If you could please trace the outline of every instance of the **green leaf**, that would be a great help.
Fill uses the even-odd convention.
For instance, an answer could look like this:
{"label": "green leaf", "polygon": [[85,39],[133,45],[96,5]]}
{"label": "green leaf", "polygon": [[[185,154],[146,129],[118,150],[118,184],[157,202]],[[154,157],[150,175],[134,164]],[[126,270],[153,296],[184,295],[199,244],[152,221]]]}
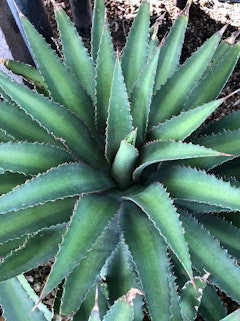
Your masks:
{"label": "green leaf", "polygon": [[[115,251],[107,262],[106,271],[103,278],[106,278],[109,300],[110,304],[111,304],[130,289],[133,288],[140,288],[140,283],[136,276],[136,268],[134,264],[133,259],[125,242],[123,238],[121,238],[119,245],[116,251]],[[143,321],[143,314],[142,310],[143,302],[141,297],[137,296],[134,301],[134,321]],[[118,271],[118,273],[115,272]]]}
{"label": "green leaf", "polygon": [[[92,160],[92,163],[96,164],[103,162],[103,156],[100,148],[93,139],[88,129],[81,120],[81,119],[71,112],[53,101],[44,97],[43,96],[32,91],[28,88],[18,84],[0,72],[0,87],[4,88],[15,102],[27,113],[31,115],[31,117],[38,121],[48,132],[50,132],[74,152],[87,161]],[[94,149],[88,147],[94,145]]]}
{"label": "green leaf", "polygon": [[195,160],[187,160],[183,162],[184,165],[188,165],[192,167],[196,167],[208,170],[213,168],[219,165],[232,159],[236,156],[240,155],[239,139],[240,139],[240,129],[233,131],[225,131],[221,133],[215,134],[210,135],[212,136],[205,136],[193,139],[193,144],[197,144],[216,150],[216,151],[232,155],[227,157],[226,156],[220,157],[209,157],[208,159],[200,157]]}
{"label": "green leaf", "polygon": [[[133,265],[132,258],[127,246],[124,241],[123,237],[121,237],[117,248],[111,256],[106,265],[106,271],[103,276],[106,278],[109,300],[110,304],[113,304],[115,300],[116,300],[127,292],[131,288],[139,286],[136,281],[135,276],[133,276]],[[115,272],[118,271],[118,273]]]}
{"label": "green leaf", "polygon": [[126,140],[122,140],[118,151],[113,162],[112,168],[111,171],[113,177],[116,181],[117,182],[119,187],[123,189],[130,185],[132,181],[132,177],[133,171],[135,167],[137,159],[139,155],[138,151],[133,145],[128,143]]}
{"label": "green leaf", "polygon": [[180,298],[179,296],[177,287],[174,274],[173,274],[171,270],[168,277],[169,282],[170,292],[170,317],[169,321],[183,321],[181,311],[179,302]]}
{"label": "green leaf", "polygon": [[162,140],[183,140],[190,135],[204,122],[211,113],[223,103],[225,99],[219,99],[187,111],[181,113],[177,116],[174,116],[168,120],[155,126],[150,130],[149,135],[150,139],[155,140],[157,139]]}
{"label": "green leaf", "polygon": [[138,129],[137,134],[137,145],[142,145],[145,140],[149,110],[153,91],[154,80],[155,78],[160,49],[158,48],[151,59],[147,63],[137,81],[130,96],[131,112],[133,119],[133,126]]}
{"label": "green leaf", "polygon": [[160,53],[159,60],[154,88],[154,92],[160,89],[160,88],[175,71],[178,67],[181,53],[188,21],[190,3],[188,3],[184,10],[179,14],[169,32],[167,36],[163,40],[163,44],[161,45],[161,49]]}
{"label": "green leaf", "polygon": [[121,66],[118,57],[116,61],[113,79],[110,99],[109,104],[107,124],[106,137],[106,150],[105,150],[107,158],[110,162],[112,162],[116,154],[122,140],[133,130],[132,125],[132,120],[130,112],[130,107],[128,99],[125,85],[122,74]]}
{"label": "green leaf", "polygon": [[58,141],[49,133],[44,129],[35,121],[28,115],[24,111],[14,104],[10,104],[2,101],[0,101],[0,127],[13,137],[18,140],[27,140],[33,142],[37,142],[35,141],[49,143],[55,145],[62,146],[62,144]]}
{"label": "green leaf", "polygon": [[181,142],[167,141],[155,141],[149,143],[144,146],[140,155],[139,165],[134,172],[134,178],[138,179],[142,172],[144,168],[152,164],[158,163],[162,161],[174,160],[203,157],[218,156],[223,155],[218,152],[199,145],[195,145],[190,143],[189,144]]}
{"label": "green leaf", "polygon": [[127,92],[130,93],[144,66],[146,62],[147,58],[147,54],[149,35],[150,11],[150,2],[147,0],[143,0],[138,11],[131,28],[128,36],[126,44],[123,50],[121,61],[123,73],[126,85]]}
{"label": "green leaf", "polygon": [[103,27],[102,34],[97,57],[96,66],[96,119],[97,127],[101,134],[105,134],[105,129],[106,125],[109,102],[110,95],[115,63],[115,55],[111,38],[110,31],[106,21]]}
{"label": "green leaf", "polygon": [[[224,86],[231,75],[240,55],[240,43],[236,43],[235,45],[229,45],[229,49],[227,51],[219,61],[213,65],[214,64],[210,64],[198,84],[191,93],[184,106],[185,110],[195,107],[216,99],[221,92]],[[211,84],[211,86],[208,85]]]}
{"label": "green leaf", "polygon": [[80,260],[84,258],[88,251],[91,250],[97,240],[119,209],[119,203],[115,198],[110,195],[100,195],[97,194],[93,195],[85,195],[80,198],[76,206],[65,236],[61,244],[49,277],[41,295],[42,299],[68,275],[72,272],[74,268],[78,265]]}
{"label": "green leaf", "polygon": [[0,178],[1,182],[0,187],[0,194],[3,194],[8,192],[13,188],[21,184],[23,184],[26,180],[30,178],[30,176],[27,176],[23,174],[8,172],[0,171]]}
{"label": "green leaf", "polygon": [[170,271],[169,275],[169,279],[170,295],[170,321],[183,321],[181,312],[180,305],[179,303],[180,299],[178,292],[177,286],[175,280],[175,276]]}
{"label": "green leaf", "polygon": [[66,224],[62,224],[55,227],[53,227],[43,230],[36,234],[28,237],[25,243],[21,248],[17,249],[3,261],[0,265],[0,281],[6,280],[28,271],[36,267],[42,263],[48,260],[53,258],[56,254],[58,250],[58,244],[61,242],[62,236],[66,229]]}
{"label": "green leaf", "polygon": [[184,286],[181,291],[180,296],[180,304],[183,320],[190,321],[194,320],[196,317],[197,311],[201,302],[203,292],[206,286],[206,279],[208,275],[201,277],[195,277],[194,280],[194,284],[188,281]]}
{"label": "green leaf", "polygon": [[11,211],[15,211],[36,205],[40,205],[49,201],[80,195],[83,193],[95,192],[100,190],[107,189],[114,186],[109,177],[100,171],[89,167],[85,165],[76,163],[64,164],[50,170],[43,174],[39,175],[31,180],[28,181],[24,184],[17,187],[8,193],[1,196],[0,199],[0,213],[5,213]]}
{"label": "green leaf", "polygon": [[104,2],[104,0],[94,0],[94,6],[92,23],[91,34],[91,55],[93,59],[94,62],[96,63],[97,56],[102,35],[102,32],[106,17]]}
{"label": "green leaf", "polygon": [[4,243],[0,243],[1,262],[2,263],[3,261],[4,260],[11,255],[12,255],[13,251],[14,251],[21,248],[25,245],[27,238],[26,236],[20,236],[20,238],[12,240],[10,240]]}
{"label": "green leaf", "polygon": [[219,321],[238,321],[240,316],[240,309],[237,309],[237,310],[233,312],[224,318]]}
{"label": "green leaf", "polygon": [[61,304],[61,310],[63,314],[70,314],[73,312],[77,311],[84,300],[88,292],[90,287],[96,282],[96,278],[99,274],[105,262],[110,256],[116,247],[119,240],[119,231],[115,228],[116,222],[115,219],[100,237],[98,237],[95,243],[90,250],[74,269],[72,273],[67,277],[64,283],[64,290],[62,299]]}
{"label": "green leaf", "polygon": [[[103,293],[103,290],[101,286],[101,281],[99,282],[100,281],[96,282],[96,286],[92,286],[89,290],[89,291],[85,300],[82,304],[80,308],[76,313],[73,318],[73,321],[84,321],[88,320],[90,316],[93,309],[96,309],[96,301],[97,303],[100,314],[101,317],[105,315],[109,307],[105,293]],[[98,296],[98,300],[96,300],[96,288],[98,288],[97,294]]]}
{"label": "green leaf", "polygon": [[231,113],[220,118],[221,119],[210,123],[208,126],[204,127],[202,131],[200,132],[204,135],[209,135],[214,133],[216,134],[223,131],[230,130],[232,131],[237,130],[239,129],[240,115],[240,110],[236,111],[232,111]]}
{"label": "green leaf", "polygon": [[222,177],[227,177],[230,179],[231,177],[235,177],[238,180],[240,180],[240,157],[237,157],[216,167],[209,171],[209,172]]}
{"label": "green leaf", "polygon": [[[240,251],[239,247],[240,241],[240,230],[235,227],[230,223],[228,223],[223,219],[221,219],[216,216],[209,214],[205,214],[203,215],[197,216],[198,221],[203,224],[205,228],[209,230],[211,234],[212,235],[217,239],[219,240],[223,247],[227,249],[230,255],[234,257],[238,260],[240,260]],[[239,213],[235,213],[236,216]]]}
{"label": "green leaf", "polygon": [[8,142],[13,141],[15,140],[13,136],[7,133],[6,132],[6,131],[0,128],[0,141],[3,142]]}
{"label": "green leaf", "polygon": [[187,214],[182,213],[181,218],[182,222],[186,232],[185,236],[188,243],[193,265],[201,273],[210,273],[209,281],[218,287],[234,300],[240,303],[240,295],[239,291],[240,285],[240,269],[232,259],[228,255],[226,251],[222,249],[218,241],[213,238],[205,229]]}
{"label": "green leaf", "polygon": [[212,286],[208,284],[205,288],[203,292],[203,295],[200,307],[199,308],[199,312],[201,316],[205,319],[209,321],[218,321],[223,318],[226,314],[226,309],[223,304],[223,303],[220,299],[219,295],[217,294],[216,289]]}
{"label": "green leaf", "polygon": [[[47,94],[46,86],[45,85],[42,77],[41,74],[38,69],[30,65],[17,61],[9,59],[10,60],[4,60],[3,62],[5,66],[15,74],[22,76],[25,79],[29,82],[36,86],[39,90],[43,90]],[[1,63],[1,58],[0,61]]]}
{"label": "green leaf", "polygon": [[149,60],[154,56],[155,52],[160,44],[160,42],[157,35],[159,30],[159,26],[160,26],[162,21],[164,17],[164,15],[163,13],[150,27],[149,32],[149,36],[148,53],[148,57],[147,59]]}
{"label": "green leaf", "polygon": [[190,212],[191,213],[211,213],[213,212],[218,213],[223,211],[228,213],[231,211],[230,209],[221,207],[222,206],[211,205],[203,203],[191,201],[192,200],[175,199],[174,202],[175,205]]}
{"label": "green leaf", "polygon": [[190,200],[195,201],[201,203],[219,206],[223,208],[227,208],[231,210],[240,210],[240,189],[232,186],[227,182],[222,181],[221,179],[217,179],[214,175],[207,175],[205,172],[190,168],[178,167],[179,168],[172,167],[166,174],[162,174],[161,181],[167,188],[173,198],[179,198],[185,200]]}
{"label": "green leaf", "polygon": [[38,300],[38,298],[22,274],[21,276],[16,277],[0,283],[0,300],[3,310],[3,314],[7,321],[28,321],[32,320],[37,321],[50,321],[52,318],[52,314],[41,302],[36,309],[32,311],[35,304]]}
{"label": "green leaf", "polygon": [[120,223],[124,231],[124,235],[126,242],[133,257],[133,259],[136,264],[137,270],[143,289],[144,294],[152,320],[155,321],[164,320],[169,321],[170,314],[169,309],[169,301],[170,297],[168,279],[168,261],[166,245],[159,233],[147,216],[134,203],[126,202],[120,218]]}
{"label": "green leaf", "polygon": [[[95,303],[92,310],[90,315],[88,319],[88,321],[101,321],[99,310],[98,304],[98,300],[95,300]],[[97,294],[96,295],[97,297]]]}
{"label": "green leaf", "polygon": [[47,203],[43,205],[36,206],[21,210],[17,212],[10,212],[6,215],[0,215],[0,243],[8,241],[8,240],[20,237],[23,235],[30,234],[38,231],[41,229],[69,221],[71,213],[72,213],[74,204],[76,202],[76,198],[67,198],[65,199]]}
{"label": "green leaf", "polygon": [[186,241],[184,237],[184,233],[175,208],[171,200],[163,187],[158,183],[154,183],[144,188],[142,191],[124,198],[131,200],[147,215],[149,219],[159,231],[161,235],[170,247],[177,257],[188,274],[191,279],[192,277],[192,272],[191,263],[187,246]]}
{"label": "green leaf", "polygon": [[56,147],[44,144],[34,143],[21,142],[15,143],[10,142],[8,143],[0,143],[0,167],[4,170],[15,172],[19,172],[24,173],[28,175],[35,175],[46,170],[65,162],[74,160],[70,154],[64,150]]}
{"label": "green leaf", "polygon": [[123,296],[116,301],[114,303],[110,308],[106,315],[104,316],[103,321],[116,321],[114,320],[123,321],[133,321],[134,319],[134,311],[133,304],[134,306],[133,299],[134,301],[136,295],[139,291],[136,289],[130,289],[127,294]]}
{"label": "green leaf", "polygon": [[[91,129],[95,125],[93,124],[94,110],[90,99],[74,76],[69,72],[68,68],[60,59],[49,46],[47,43],[28,20],[21,14],[21,21],[35,61],[38,67],[52,98],[57,102],[65,106],[76,113]],[[59,85],[59,81],[61,81],[61,85]]]}
{"label": "green leaf", "polygon": [[191,92],[193,87],[201,77],[204,71],[207,67],[213,55],[222,36],[223,30],[216,33],[203,44],[173,75],[162,87],[158,90],[153,98],[149,118],[149,123],[151,127],[158,124],[158,123],[170,118],[173,115],[177,115],[181,110],[188,94]]}
{"label": "green leaf", "polygon": [[55,10],[55,14],[56,20],[58,24],[58,28],[62,45],[62,52],[64,57],[64,61],[70,69],[72,74],[76,75],[79,81],[88,94],[92,98],[93,102],[95,98],[95,74],[94,65],[92,59],[91,59],[83,42],[73,25],[70,19],[63,9],[59,6],[56,6]]}

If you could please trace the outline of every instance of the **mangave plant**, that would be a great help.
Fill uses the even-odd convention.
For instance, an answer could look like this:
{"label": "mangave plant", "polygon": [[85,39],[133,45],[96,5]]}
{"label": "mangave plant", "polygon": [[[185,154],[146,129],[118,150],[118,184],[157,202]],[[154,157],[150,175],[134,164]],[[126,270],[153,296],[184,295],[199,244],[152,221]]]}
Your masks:
{"label": "mangave plant", "polygon": [[[0,302],[6,320],[60,320],[63,315],[74,321],[99,320],[107,321],[174,320],[180,321],[194,320],[198,312],[208,321],[224,319],[226,312],[215,289],[223,291],[233,300],[240,302],[240,269],[238,264],[240,257],[240,169],[240,128],[240,112],[236,111],[206,125],[205,121],[227,98],[218,98],[240,56],[240,43],[236,41],[236,34],[222,40],[225,27],[214,34],[181,65],[180,58],[188,21],[190,1],[175,21],[168,35],[159,41],[156,35],[156,29],[150,26],[150,2],[143,0],[133,23],[123,51],[114,50],[106,17],[103,0],[95,0],[90,54],[63,9],[55,5],[55,12],[61,43],[58,54],[54,52],[24,16],[19,14],[37,68],[9,60],[1,60],[7,67],[24,78],[22,85],[0,72],[0,130],[1,138],[0,151],[1,189],[0,206],[0,248],[2,260],[0,266]],[[23,273],[50,259],[54,259],[50,273],[39,297],[35,295],[26,281]],[[42,301],[53,289],[56,296],[53,311],[49,311]]]}

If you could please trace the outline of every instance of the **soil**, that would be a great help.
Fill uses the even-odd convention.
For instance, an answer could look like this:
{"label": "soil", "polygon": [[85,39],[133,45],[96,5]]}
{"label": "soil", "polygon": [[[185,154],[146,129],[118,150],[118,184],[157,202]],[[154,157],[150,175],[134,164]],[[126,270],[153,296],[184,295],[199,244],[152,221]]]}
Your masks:
{"label": "soil", "polygon": [[[188,27],[186,34],[185,43],[181,59],[183,61],[217,30],[227,23],[229,25],[225,33],[225,37],[230,36],[231,32],[236,31],[240,26],[240,4],[235,4],[223,2],[216,0],[204,1],[206,0],[194,0],[190,10],[190,15]],[[141,0],[106,0],[107,12],[115,47],[119,49],[123,47],[128,32]],[[175,0],[152,0],[151,19],[152,23],[160,16],[164,15],[158,35],[160,39],[164,36],[169,29],[176,18],[179,11],[175,4]],[[49,272],[51,264],[47,263],[27,273],[26,277],[36,292],[39,294]],[[209,120],[219,118],[235,109],[240,109],[240,92],[226,101],[215,113]],[[224,89],[221,95],[225,96],[230,93],[239,88],[240,72],[240,61],[236,67],[234,72]],[[218,292],[229,313],[240,307],[237,303],[232,301],[223,293]],[[56,25],[53,16],[51,0],[44,0],[53,30],[56,37]],[[71,14],[69,2],[65,0],[57,0],[70,15]],[[50,306],[52,302],[52,296],[48,296],[44,303]],[[199,315],[195,321],[203,320]],[[86,43],[89,41],[86,38]],[[0,315],[0,321],[2,320]]]}

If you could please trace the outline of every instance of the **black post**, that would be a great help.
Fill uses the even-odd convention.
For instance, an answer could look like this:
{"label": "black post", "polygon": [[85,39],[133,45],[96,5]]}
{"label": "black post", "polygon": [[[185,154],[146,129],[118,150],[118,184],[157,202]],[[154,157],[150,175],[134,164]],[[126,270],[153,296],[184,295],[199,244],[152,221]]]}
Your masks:
{"label": "black post", "polygon": [[80,35],[87,38],[90,36],[90,32],[92,20],[92,13],[91,4],[90,0],[69,0],[71,8],[74,23]]}
{"label": "black post", "polygon": [[176,6],[182,10],[182,8],[183,10],[187,2],[187,0],[176,0]]}
{"label": "black post", "polygon": [[7,0],[7,2],[16,22],[23,37],[24,37],[24,33],[19,19],[19,15],[16,6],[17,4],[18,9],[26,16],[35,27],[44,37],[51,45],[54,45],[52,39],[52,32],[49,20],[48,19],[47,13],[42,1],[43,0]]}
{"label": "black post", "polygon": [[18,60],[23,62],[32,64],[33,62],[30,54],[27,47],[17,26],[11,11],[8,5],[6,0],[0,0],[0,28],[5,38],[10,51],[12,55],[15,60]]}

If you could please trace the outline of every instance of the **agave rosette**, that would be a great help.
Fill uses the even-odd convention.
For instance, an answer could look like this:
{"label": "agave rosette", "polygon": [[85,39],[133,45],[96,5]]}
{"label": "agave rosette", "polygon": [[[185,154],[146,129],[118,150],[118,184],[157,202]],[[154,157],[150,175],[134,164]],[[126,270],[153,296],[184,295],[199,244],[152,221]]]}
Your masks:
{"label": "agave rosette", "polygon": [[[37,32],[25,17],[21,15],[21,20],[37,68],[12,61],[4,61],[6,66],[32,84],[34,88],[17,83],[1,72],[0,77],[0,127],[1,131],[0,158],[1,177],[0,218],[1,229],[0,236],[2,262],[0,266],[0,296],[6,318],[10,317],[11,290],[28,293],[32,306],[38,301],[30,291],[21,274],[50,259],[55,258],[49,277],[40,296],[40,300],[61,283],[61,303],[55,306],[54,314],[71,315],[74,320],[91,320],[95,317],[104,320],[143,320],[143,310],[154,320],[194,320],[198,309],[209,321],[213,305],[218,319],[226,315],[213,286],[217,286],[234,300],[240,302],[240,270],[236,263],[239,258],[239,212],[240,208],[239,165],[240,112],[236,111],[216,122],[198,129],[210,115],[224,102],[226,98],[217,99],[239,58],[240,46],[233,35],[230,39],[221,40],[225,28],[217,32],[180,66],[179,61],[188,19],[189,3],[176,20],[164,41],[159,42],[150,26],[150,3],[143,1],[135,18],[122,53],[114,51],[102,0],[95,0],[90,55],[62,8],[55,6],[55,13],[61,40],[61,56],[57,55]],[[51,315],[40,302],[32,313],[34,320],[49,320]],[[99,289],[97,303],[92,311],[96,284]],[[107,303],[111,305],[116,300],[107,313]]]}

